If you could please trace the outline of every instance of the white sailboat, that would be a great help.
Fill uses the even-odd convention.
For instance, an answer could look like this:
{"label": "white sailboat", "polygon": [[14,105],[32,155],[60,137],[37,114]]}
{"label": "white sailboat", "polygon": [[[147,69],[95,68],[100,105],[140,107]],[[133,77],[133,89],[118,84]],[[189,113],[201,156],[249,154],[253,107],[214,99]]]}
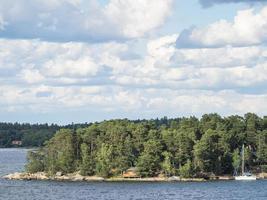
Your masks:
{"label": "white sailboat", "polygon": [[235,180],[255,180],[257,179],[256,176],[248,172],[245,172],[245,168],[244,153],[244,145],[243,143],[242,150],[242,174],[239,176],[235,176]]}

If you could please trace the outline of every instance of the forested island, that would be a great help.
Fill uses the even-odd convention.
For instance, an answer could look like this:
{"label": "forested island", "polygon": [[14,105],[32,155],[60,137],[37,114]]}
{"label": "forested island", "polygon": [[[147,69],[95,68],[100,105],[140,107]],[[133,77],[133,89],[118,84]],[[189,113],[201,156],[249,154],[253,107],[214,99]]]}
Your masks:
{"label": "forested island", "polygon": [[239,171],[241,162],[240,151],[243,144],[246,146],[245,152],[246,168],[255,172],[267,171],[267,117],[262,118],[252,113],[248,113],[244,117],[238,116],[221,117],[217,114],[209,114],[203,115],[201,119],[195,117],[171,119],[131,121],[126,119],[105,121],[98,123],[94,123],[84,128],[73,129],[69,128],[60,129],[45,145],[37,151],[30,152],[28,156],[28,163],[26,167],[27,171],[31,173],[40,172],[45,172],[49,174],[55,174],[58,172],[65,174],[79,171],[80,175],[91,176],[95,175],[103,177],[108,177],[121,176],[130,168],[136,168],[139,177],[152,177],[160,175],[169,176],[194,177],[201,177],[207,174],[213,174],[217,175],[232,174]]}
{"label": "forested island", "polygon": [[191,178],[204,177],[212,175],[233,175],[233,173],[240,171],[240,165],[241,161],[240,152],[242,145],[245,144],[245,158],[247,170],[257,173],[267,171],[267,117],[262,118],[252,113],[248,113],[244,117],[238,116],[221,117],[217,114],[204,114],[201,119],[194,117],[185,118],[130,121],[126,119],[122,120],[111,120],[91,124],[83,128],[65,128],[58,130],[54,136],[44,144],[45,145],[37,150],[29,152],[26,168],[28,173],[44,172],[52,176],[59,173],[65,174],[78,172],[81,176],[116,177],[123,177],[129,169],[135,169],[137,175],[130,175],[129,178],[137,176],[140,177],[153,177],[162,176],[166,177],[177,176],[187,178]]}

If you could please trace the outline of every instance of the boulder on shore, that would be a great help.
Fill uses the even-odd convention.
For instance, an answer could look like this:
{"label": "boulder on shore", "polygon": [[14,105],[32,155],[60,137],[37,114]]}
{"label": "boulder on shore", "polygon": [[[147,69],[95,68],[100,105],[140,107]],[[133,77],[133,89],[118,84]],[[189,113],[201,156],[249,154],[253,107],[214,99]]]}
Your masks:
{"label": "boulder on shore", "polygon": [[63,176],[63,173],[61,172],[56,172],[56,176]]}
{"label": "boulder on shore", "polygon": [[168,181],[180,181],[182,179],[178,176],[172,176],[168,178]]}
{"label": "boulder on shore", "polygon": [[262,173],[257,174],[257,178],[260,179],[267,179],[267,173],[262,172]]}
{"label": "boulder on shore", "polygon": [[20,173],[16,172],[17,173],[9,174],[3,177],[4,178],[10,180],[49,180],[49,178],[46,173],[42,172],[32,173],[34,174],[24,172]]}
{"label": "boulder on shore", "polygon": [[101,177],[93,176],[83,176],[78,173],[66,174],[61,173],[63,172],[57,172],[55,175],[51,176],[44,172],[31,173],[21,172],[22,173],[17,172],[15,173],[9,174],[5,176],[3,176],[4,179],[11,180],[47,180],[66,181],[104,181],[105,179]]}

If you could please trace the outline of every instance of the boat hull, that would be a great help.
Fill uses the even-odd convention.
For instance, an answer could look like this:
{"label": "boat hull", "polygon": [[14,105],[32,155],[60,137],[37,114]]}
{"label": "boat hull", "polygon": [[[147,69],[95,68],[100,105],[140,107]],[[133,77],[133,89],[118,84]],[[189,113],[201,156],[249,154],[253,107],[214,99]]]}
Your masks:
{"label": "boat hull", "polygon": [[247,181],[252,180],[256,180],[257,179],[256,176],[237,176],[236,175],[235,180],[242,180],[246,181],[247,179]]}

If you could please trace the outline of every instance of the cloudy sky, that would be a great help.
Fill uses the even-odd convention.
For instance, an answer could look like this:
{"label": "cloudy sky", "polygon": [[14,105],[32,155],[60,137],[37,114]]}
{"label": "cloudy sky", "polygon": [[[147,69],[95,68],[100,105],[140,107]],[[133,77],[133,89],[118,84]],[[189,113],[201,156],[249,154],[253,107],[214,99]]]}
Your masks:
{"label": "cloudy sky", "polygon": [[74,122],[87,122],[115,118],[126,118],[135,119],[139,118],[174,117],[194,115],[198,117],[205,113],[216,112],[222,115],[243,114],[247,112],[254,112],[260,115],[267,115],[267,1],[261,0],[118,0],[0,0],[0,121],[41,123],[46,122],[64,124]]}

